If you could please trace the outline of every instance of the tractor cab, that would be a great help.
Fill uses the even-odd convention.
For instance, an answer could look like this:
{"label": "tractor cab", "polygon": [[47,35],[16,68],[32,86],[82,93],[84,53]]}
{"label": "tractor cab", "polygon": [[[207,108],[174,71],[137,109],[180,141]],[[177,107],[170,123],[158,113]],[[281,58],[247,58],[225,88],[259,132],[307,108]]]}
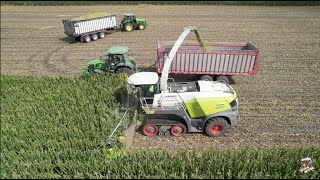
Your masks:
{"label": "tractor cab", "polygon": [[114,65],[119,63],[122,62],[124,63],[125,62],[128,60],[128,47],[122,46],[115,46],[117,47],[112,47],[107,51],[106,60],[107,61]]}
{"label": "tractor cab", "polygon": [[136,20],[136,16],[133,14],[124,14],[123,20],[120,22],[135,22]]}
{"label": "tractor cab", "polygon": [[123,32],[124,31],[130,32],[137,29],[142,30],[143,30],[149,25],[148,22],[143,19],[139,19],[133,14],[124,14],[124,16],[122,20],[121,21],[120,28]]}

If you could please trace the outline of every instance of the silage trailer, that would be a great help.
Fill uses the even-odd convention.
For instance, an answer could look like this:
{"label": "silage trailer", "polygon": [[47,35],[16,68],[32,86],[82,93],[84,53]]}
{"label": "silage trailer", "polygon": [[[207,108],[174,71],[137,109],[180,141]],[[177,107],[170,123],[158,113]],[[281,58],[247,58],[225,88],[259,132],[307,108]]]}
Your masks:
{"label": "silage trailer", "polygon": [[[223,81],[226,83],[230,83],[230,77],[236,75],[253,75],[257,74],[259,63],[258,64],[259,50],[253,43],[238,43],[216,42],[218,43],[209,42],[205,43],[205,48],[200,47],[199,42],[188,41],[181,44],[172,62],[169,72],[169,74],[180,74],[191,75],[189,74],[199,75],[199,80],[210,80]],[[164,66],[166,58],[174,44],[172,41],[159,41],[157,48],[157,60],[156,64],[157,68],[157,73],[160,75]]]}

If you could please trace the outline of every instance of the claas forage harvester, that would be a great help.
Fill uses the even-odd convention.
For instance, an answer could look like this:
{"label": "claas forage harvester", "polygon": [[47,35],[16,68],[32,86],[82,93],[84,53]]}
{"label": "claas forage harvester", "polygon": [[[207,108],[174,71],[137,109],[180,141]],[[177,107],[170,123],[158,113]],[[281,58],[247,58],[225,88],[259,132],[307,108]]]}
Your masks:
{"label": "claas forage harvester", "polygon": [[231,86],[226,83],[214,81],[209,81],[201,80],[193,82],[179,83],[168,83],[168,76],[171,63],[185,37],[192,31],[197,32],[196,27],[188,26],[175,43],[165,61],[160,78],[156,72],[140,72],[132,74],[128,79],[128,83],[132,86],[139,100],[140,106],[145,113],[144,119],[141,126],[143,133],[147,136],[153,136],[159,134],[170,134],[174,136],[181,136],[186,133],[191,132],[203,132],[210,136],[220,136],[224,135],[229,127],[235,126],[240,118],[238,111],[238,101],[236,92]]}

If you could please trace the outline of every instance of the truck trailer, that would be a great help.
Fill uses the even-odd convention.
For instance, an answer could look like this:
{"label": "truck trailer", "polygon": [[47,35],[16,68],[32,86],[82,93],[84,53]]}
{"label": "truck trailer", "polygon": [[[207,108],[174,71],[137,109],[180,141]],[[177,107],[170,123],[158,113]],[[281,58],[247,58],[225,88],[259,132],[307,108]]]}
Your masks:
{"label": "truck trailer", "polygon": [[[105,37],[105,32],[111,30],[118,29],[116,20],[116,16],[111,14],[102,12],[97,13],[89,14],[74,18],[70,19],[66,19],[62,20],[64,27],[64,33],[70,37],[74,37],[76,41],[86,42],[85,43],[92,41],[96,41],[99,37],[101,39]],[[143,30],[150,24],[145,20],[137,17],[133,14],[124,14],[123,18],[119,26],[120,30],[130,32],[134,30]]]}
{"label": "truck trailer", "polygon": [[94,14],[89,17],[83,17],[62,20],[64,27],[64,33],[70,37],[74,37],[76,41],[86,42],[94,41],[98,39],[99,38],[101,39],[105,37],[105,32],[109,30],[113,30],[117,28],[116,16],[115,15],[111,15],[107,13],[101,14]]}
{"label": "truck trailer", "polygon": [[[199,42],[190,41],[182,43],[173,59],[171,66],[169,70],[169,74],[192,74],[199,75],[199,79],[213,81],[211,80],[222,81],[229,84],[231,76],[238,75],[255,75],[257,72],[259,64],[258,63],[259,51],[253,43],[243,43],[209,42],[205,43],[205,48],[200,47]],[[157,68],[157,73],[161,74],[163,68],[167,57],[174,44],[172,41],[159,41],[157,48],[157,60],[156,64]]]}

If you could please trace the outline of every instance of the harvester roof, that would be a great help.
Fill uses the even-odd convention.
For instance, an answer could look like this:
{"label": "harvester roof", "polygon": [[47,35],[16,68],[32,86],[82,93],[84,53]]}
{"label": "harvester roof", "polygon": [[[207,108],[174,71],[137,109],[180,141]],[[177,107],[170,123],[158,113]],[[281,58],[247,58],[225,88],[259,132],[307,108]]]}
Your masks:
{"label": "harvester roof", "polygon": [[153,72],[137,72],[139,73],[135,73],[130,76],[129,75],[128,82],[129,84],[134,85],[146,85],[155,84],[157,83],[159,78],[157,73]]}
{"label": "harvester roof", "polygon": [[109,48],[110,49],[106,52],[109,54],[124,54],[128,52],[128,47],[124,46],[116,46]]}

